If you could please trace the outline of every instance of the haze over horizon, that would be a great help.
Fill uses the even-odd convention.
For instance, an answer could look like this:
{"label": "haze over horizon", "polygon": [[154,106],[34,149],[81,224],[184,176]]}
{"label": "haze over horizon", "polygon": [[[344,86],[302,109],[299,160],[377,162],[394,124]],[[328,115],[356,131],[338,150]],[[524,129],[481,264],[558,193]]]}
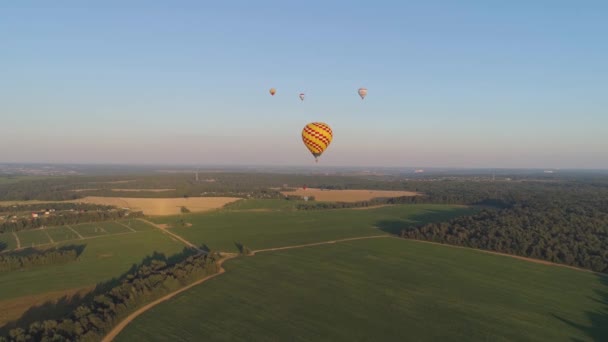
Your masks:
{"label": "haze over horizon", "polygon": [[[157,164],[314,165],[314,159],[301,143],[300,131],[308,121],[326,121],[334,130],[334,141],[320,159],[319,166],[387,166],[608,169],[608,45],[603,43],[608,35],[608,3],[600,1],[580,2],[548,1],[513,1],[508,3],[424,1],[335,2],[311,1],[304,3],[230,1],[205,3],[186,1],[164,4],[141,1],[86,4],[75,1],[5,3],[0,5],[0,113],[0,162]],[[368,87],[369,93],[363,102],[356,94],[358,87]],[[301,91],[307,93],[304,103],[296,97]],[[278,92],[273,98],[267,92],[273,86]]]}

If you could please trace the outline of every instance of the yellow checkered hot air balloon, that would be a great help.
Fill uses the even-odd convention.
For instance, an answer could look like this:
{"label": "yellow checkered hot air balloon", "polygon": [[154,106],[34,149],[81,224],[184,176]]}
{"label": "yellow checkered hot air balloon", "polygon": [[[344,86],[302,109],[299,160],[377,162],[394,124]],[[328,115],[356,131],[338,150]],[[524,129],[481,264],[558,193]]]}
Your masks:
{"label": "yellow checkered hot air balloon", "polygon": [[331,142],[333,137],[332,131],[328,124],[318,122],[314,122],[306,125],[302,132],[302,138],[305,145],[315,158],[316,162],[318,157],[325,151]]}

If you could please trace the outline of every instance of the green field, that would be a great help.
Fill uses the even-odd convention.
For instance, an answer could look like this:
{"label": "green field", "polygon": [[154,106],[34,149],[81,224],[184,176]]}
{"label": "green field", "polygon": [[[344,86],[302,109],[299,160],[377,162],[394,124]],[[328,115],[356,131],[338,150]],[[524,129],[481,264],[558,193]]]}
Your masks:
{"label": "green field", "polygon": [[78,235],[77,235],[70,229],[66,227],[53,227],[51,228],[47,228],[47,231],[50,237],[56,242],[75,240],[79,239]]}
{"label": "green field", "polygon": [[[444,220],[460,215],[471,213],[477,209],[459,206],[439,205],[399,205],[362,210],[344,209],[337,210],[253,212],[224,210],[207,213],[154,218],[155,222],[168,224],[173,227],[172,231],[194,243],[208,245],[211,249],[236,251],[235,242],[239,242],[252,249],[256,249],[316,242],[358,236],[365,236],[382,234],[386,231],[394,232],[408,225]],[[191,223],[192,227],[184,227],[179,223],[182,218],[186,222]]]}
{"label": "green field", "polygon": [[146,223],[143,222],[136,219],[132,219],[134,220],[126,220],[118,221],[136,231],[146,231],[155,229],[155,228]]}
{"label": "green field", "polygon": [[102,235],[106,235],[107,233],[101,226],[100,224],[96,223],[87,223],[83,224],[73,225],[71,227],[76,231],[82,236],[86,238],[87,237],[92,237]]}
{"label": "green field", "polygon": [[17,247],[17,244],[15,239],[12,233],[3,233],[1,234],[0,235],[0,251],[8,250],[13,249]]}
{"label": "green field", "polygon": [[146,312],[129,325],[116,340],[121,341],[205,340],[224,341],[405,341],[467,341],[472,340],[495,341],[543,341],[608,340],[606,317],[608,278],[589,273],[559,267],[542,265],[467,249],[460,249],[398,239],[384,238],[264,253],[251,257],[242,257],[226,263],[226,273]]}
{"label": "green field", "polygon": [[109,235],[94,239],[80,240],[71,241],[67,244],[85,245],[85,249],[78,261],[65,264],[47,266],[0,273],[0,301],[22,296],[95,285],[100,282],[108,281],[123,274],[134,264],[139,263],[154,252],[161,252],[169,256],[179,252],[185,247],[182,243],[174,241],[169,237],[158,230],[154,230],[120,235]]}
{"label": "green field", "polygon": [[50,243],[49,237],[47,235],[42,229],[38,229],[34,230],[26,230],[18,232],[17,233],[22,247],[29,247],[41,245],[45,245]]}

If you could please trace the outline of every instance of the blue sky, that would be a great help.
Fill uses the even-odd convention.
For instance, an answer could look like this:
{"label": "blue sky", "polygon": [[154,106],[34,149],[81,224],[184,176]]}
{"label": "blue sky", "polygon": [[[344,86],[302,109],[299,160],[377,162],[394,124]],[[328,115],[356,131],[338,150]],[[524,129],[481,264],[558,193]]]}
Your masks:
{"label": "blue sky", "polygon": [[[248,164],[307,165],[314,161],[300,140],[300,129],[310,121],[324,121],[334,129],[334,140],[319,162],[326,165],[361,165],[396,166],[608,168],[608,2],[602,1],[535,1],[202,1],[101,1],[93,5],[78,1],[21,1],[0,3],[0,162]],[[362,102],[355,92],[361,86],[369,88],[369,96]],[[270,87],[277,87],[277,96],[267,94]],[[307,94],[302,104],[297,96],[300,91]]]}

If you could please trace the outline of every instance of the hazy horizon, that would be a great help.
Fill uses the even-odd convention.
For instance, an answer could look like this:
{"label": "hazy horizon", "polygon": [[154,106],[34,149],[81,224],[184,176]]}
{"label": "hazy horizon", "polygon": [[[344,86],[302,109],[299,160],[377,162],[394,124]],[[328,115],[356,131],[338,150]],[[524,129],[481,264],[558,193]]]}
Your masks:
{"label": "hazy horizon", "polygon": [[[0,75],[0,163],[147,164],[314,166],[314,159],[301,143],[300,131],[310,121],[326,121],[334,130],[334,140],[320,159],[318,166],[404,167],[608,169],[608,45],[601,43],[608,34],[608,3],[552,1],[493,3],[470,1],[456,4],[439,1],[417,2],[328,2],[287,3],[270,1],[251,3],[245,1],[204,3],[189,1],[168,4],[110,1],[97,4],[70,2],[44,3],[26,1],[0,5]],[[363,102],[356,93],[359,87],[366,87],[370,92]],[[270,87],[278,88],[274,98],[267,93]],[[296,97],[301,91],[307,94],[303,103]]]}

